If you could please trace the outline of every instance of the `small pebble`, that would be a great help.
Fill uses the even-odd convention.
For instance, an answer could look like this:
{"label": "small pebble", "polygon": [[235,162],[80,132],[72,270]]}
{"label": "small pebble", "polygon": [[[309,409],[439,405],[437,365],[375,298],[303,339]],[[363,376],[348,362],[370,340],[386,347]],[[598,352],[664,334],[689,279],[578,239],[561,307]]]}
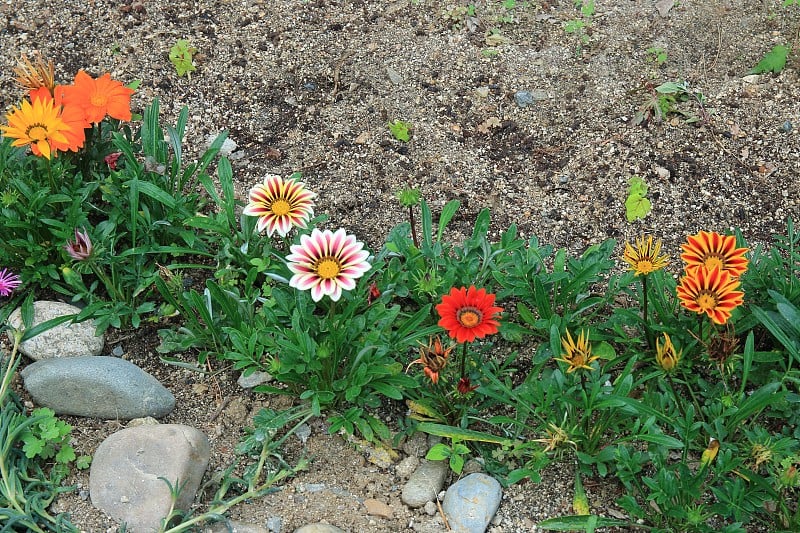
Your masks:
{"label": "small pebble", "polygon": [[782,124],[781,129],[783,132],[788,133],[793,129],[793,125],[791,121],[787,120]]}

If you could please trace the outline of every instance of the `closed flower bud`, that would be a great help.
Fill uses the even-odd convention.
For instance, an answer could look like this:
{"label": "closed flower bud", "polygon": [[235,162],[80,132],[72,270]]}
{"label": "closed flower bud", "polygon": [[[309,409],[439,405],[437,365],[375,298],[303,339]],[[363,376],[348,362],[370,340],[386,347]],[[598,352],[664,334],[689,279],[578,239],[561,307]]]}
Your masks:
{"label": "closed flower bud", "polygon": [[665,372],[670,372],[676,368],[681,358],[681,352],[676,350],[668,334],[664,333],[664,341],[661,345],[657,339],[656,342],[656,362]]}

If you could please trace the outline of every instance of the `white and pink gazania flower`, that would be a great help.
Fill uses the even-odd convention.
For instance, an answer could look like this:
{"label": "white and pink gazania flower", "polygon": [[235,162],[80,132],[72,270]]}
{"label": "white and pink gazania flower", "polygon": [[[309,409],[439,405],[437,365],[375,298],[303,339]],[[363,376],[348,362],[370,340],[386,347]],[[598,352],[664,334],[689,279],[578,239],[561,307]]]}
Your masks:
{"label": "white and pink gazania flower", "polygon": [[329,230],[321,231],[315,228],[310,235],[301,235],[300,245],[292,245],[286,259],[293,275],[288,284],[300,290],[310,290],[312,298],[317,303],[325,295],[338,302],[343,290],[352,290],[356,284],[356,280],[365,274],[372,267],[367,260],[369,253],[363,249],[363,243],[356,240],[355,236],[347,234],[343,228],[334,233]]}
{"label": "white and pink gazania flower", "polygon": [[258,217],[257,229],[260,233],[266,229],[270,238],[276,231],[280,236],[285,237],[294,225],[300,228],[306,228],[308,220],[313,216],[314,199],[316,194],[306,189],[304,184],[292,178],[284,180],[280,175],[268,174],[264,179],[263,183],[255,185],[249,192],[249,203],[242,212],[246,215]]}

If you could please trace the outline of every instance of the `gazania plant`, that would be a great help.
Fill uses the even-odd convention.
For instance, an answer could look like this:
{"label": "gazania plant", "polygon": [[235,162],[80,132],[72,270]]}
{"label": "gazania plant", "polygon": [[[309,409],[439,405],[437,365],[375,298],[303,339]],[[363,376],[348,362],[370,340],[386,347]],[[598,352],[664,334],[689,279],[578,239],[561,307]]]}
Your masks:
{"label": "gazania plant", "polygon": [[[796,383],[800,383],[800,235],[791,219],[772,245],[750,246],[742,235],[700,230],[674,249],[658,235],[641,235],[622,247],[614,240],[593,243],[577,255],[519,235],[514,224],[490,239],[491,212],[481,209],[460,241],[447,237],[465,229],[449,227],[461,205],[454,199],[435,209],[410,182],[397,194],[404,220],[385,232],[343,227],[319,213],[327,200],[313,190],[322,176],[271,172],[251,187],[244,202],[237,200],[233,166],[219,154],[224,132],[197,161],[186,161],[182,147],[189,114],[182,109],[173,127],[162,127],[157,99],[139,110],[132,104],[136,82],[124,83],[103,72],[78,71],[63,85],[50,61],[23,58],[15,71],[20,99],[6,113],[0,145],[0,318],[12,344],[11,353],[1,353],[0,427],[7,452],[0,454],[0,485],[20,488],[0,493],[0,508],[13,514],[14,525],[34,531],[73,529],[44,508],[65,489],[63,473],[73,466],[66,434],[48,444],[63,451],[57,470],[45,455],[26,453],[17,438],[38,419],[58,424],[53,414],[29,411],[14,392],[19,342],[44,328],[8,328],[5,320],[24,298],[22,316],[30,318],[34,296],[56,293],[82,306],[75,320],[94,319],[99,331],[136,335],[145,321],[160,325],[158,350],[166,364],[209,374],[268,372],[275,380],[252,389],[255,395],[285,394],[292,406],[284,412],[263,411],[243,433],[241,461],[278,456],[288,424],[323,417],[331,433],[350,433],[391,448],[416,431],[445,438],[430,459],[446,459],[458,471],[469,455],[480,455],[486,471],[508,485],[526,479],[536,482],[547,464],[562,463],[575,473],[574,516],[536,524],[543,529],[645,528],[662,531],[800,531],[797,501],[800,434]],[[244,496],[255,498],[298,470],[282,465],[265,485],[255,482],[267,468],[260,462],[245,467],[247,481],[227,475],[207,512],[193,518],[173,516],[187,527],[217,519]],[[595,506],[583,484],[590,479],[620,492],[613,519]],[[226,487],[246,483],[241,496],[225,496]]]}

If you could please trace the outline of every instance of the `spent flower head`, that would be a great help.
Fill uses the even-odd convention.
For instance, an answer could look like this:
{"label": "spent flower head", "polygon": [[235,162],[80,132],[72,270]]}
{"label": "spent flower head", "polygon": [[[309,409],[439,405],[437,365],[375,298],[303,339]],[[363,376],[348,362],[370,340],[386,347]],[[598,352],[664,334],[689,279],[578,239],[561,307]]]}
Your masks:
{"label": "spent flower head", "polygon": [[19,276],[10,271],[6,268],[3,268],[0,272],[0,296],[6,297],[11,295],[14,290],[20,286],[21,282]]}
{"label": "spent flower head", "polygon": [[736,248],[736,238],[732,236],[725,236],[715,232],[700,231],[697,235],[687,236],[687,242],[681,246],[683,253],[679,256],[686,264],[685,269],[687,273],[692,273],[700,267],[704,267],[711,272],[714,268],[728,272],[733,279],[740,276],[747,270],[748,260],[745,256],[748,248]]}
{"label": "spent flower head", "polygon": [[40,88],[46,88],[52,95],[55,85],[54,63],[49,59],[46,63],[40,53],[37,52],[32,63],[25,54],[22,54],[17,65],[13,70],[16,76],[15,80],[18,85],[27,91],[33,91]]}
{"label": "spent flower head", "polygon": [[402,207],[412,207],[417,205],[420,203],[421,195],[419,190],[409,187],[407,187],[400,190],[395,194],[399,202]]}
{"label": "spent flower head", "polygon": [[306,189],[304,184],[293,178],[284,180],[280,175],[268,174],[264,179],[263,183],[255,185],[249,192],[249,202],[243,211],[245,215],[258,217],[257,229],[261,233],[265,228],[269,237],[276,232],[284,238],[293,226],[306,229],[308,220],[313,217],[314,199],[316,194]]}
{"label": "spent flower head", "polygon": [[662,244],[661,240],[654,241],[652,236],[639,236],[635,242],[635,246],[626,242],[623,260],[629,264],[629,270],[632,270],[636,276],[643,275],[647,275],[655,271],[663,269],[668,263],[668,256],[660,254]]}
{"label": "spent flower head", "polygon": [[445,348],[439,336],[429,338],[428,346],[422,345],[419,351],[420,357],[409,364],[406,370],[415,364],[422,364],[424,372],[434,384],[438,383],[440,372],[445,366],[452,350],[453,346]]}
{"label": "spent flower head", "polygon": [[715,324],[725,324],[731,316],[732,310],[743,303],[744,293],[738,290],[740,282],[727,271],[715,266],[711,271],[701,265],[690,273],[685,274],[676,290],[677,294],[682,306],[699,314],[707,314]]}
{"label": "spent flower head", "polygon": [[355,280],[364,275],[372,267],[367,260],[369,253],[363,249],[363,243],[356,240],[355,236],[347,234],[343,228],[334,233],[329,230],[321,231],[315,228],[310,235],[302,235],[300,244],[291,246],[290,253],[286,258],[290,270],[293,274],[288,285],[303,290],[310,290],[312,298],[315,302],[320,301],[325,295],[338,302],[343,290],[352,290],[356,284]]}
{"label": "spent flower head", "polygon": [[452,288],[448,294],[443,296],[441,303],[435,307],[440,317],[438,325],[447,330],[449,336],[460,343],[471,342],[478,338],[483,338],[498,331],[499,323],[499,314],[504,310],[500,307],[495,306],[495,295],[487,292],[485,288],[477,289],[473,286],[468,287]]}

